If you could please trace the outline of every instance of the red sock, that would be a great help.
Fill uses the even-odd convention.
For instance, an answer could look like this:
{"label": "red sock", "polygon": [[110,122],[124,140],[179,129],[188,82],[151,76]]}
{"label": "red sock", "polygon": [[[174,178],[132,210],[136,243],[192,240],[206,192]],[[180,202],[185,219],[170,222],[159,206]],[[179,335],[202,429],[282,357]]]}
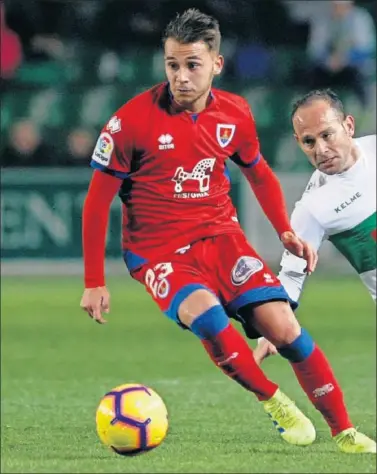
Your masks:
{"label": "red sock", "polygon": [[344,430],[353,426],[350,420],[344,401],[342,391],[336,379],[329,362],[319,347],[316,346],[310,356],[303,361],[291,364],[301,386],[306,393],[316,409],[320,411],[331,429],[332,437]]}
{"label": "red sock", "polygon": [[259,400],[268,400],[273,396],[278,388],[276,384],[267,379],[260,367],[255,362],[252,350],[238,331],[230,324],[211,340],[205,339],[201,340],[205,349],[214,363],[227,375],[248,390],[253,392]]}

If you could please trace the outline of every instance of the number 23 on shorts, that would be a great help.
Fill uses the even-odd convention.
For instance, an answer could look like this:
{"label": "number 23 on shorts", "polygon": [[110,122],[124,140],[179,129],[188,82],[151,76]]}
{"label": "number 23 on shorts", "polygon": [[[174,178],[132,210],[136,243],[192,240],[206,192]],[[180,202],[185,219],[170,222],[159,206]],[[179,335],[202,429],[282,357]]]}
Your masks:
{"label": "number 23 on shorts", "polygon": [[145,284],[149,289],[155,298],[163,299],[167,297],[170,289],[170,285],[167,279],[168,276],[173,273],[173,268],[170,262],[160,263],[151,268],[148,269],[145,274]]}

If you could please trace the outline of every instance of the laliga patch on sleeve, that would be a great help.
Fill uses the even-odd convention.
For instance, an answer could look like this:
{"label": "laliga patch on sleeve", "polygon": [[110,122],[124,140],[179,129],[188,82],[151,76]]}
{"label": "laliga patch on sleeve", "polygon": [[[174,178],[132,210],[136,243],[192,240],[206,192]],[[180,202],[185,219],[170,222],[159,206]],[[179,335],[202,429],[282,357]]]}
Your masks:
{"label": "laliga patch on sleeve", "polygon": [[263,263],[258,259],[253,257],[247,256],[241,256],[237,261],[232,270],[231,277],[232,285],[239,286],[246,282],[252,275],[259,271],[263,268]]}
{"label": "laliga patch on sleeve", "polygon": [[110,162],[111,155],[113,151],[114,147],[114,143],[113,139],[110,134],[105,132],[106,133],[102,133],[98,139],[95,149],[91,158],[102,165],[107,166]]}

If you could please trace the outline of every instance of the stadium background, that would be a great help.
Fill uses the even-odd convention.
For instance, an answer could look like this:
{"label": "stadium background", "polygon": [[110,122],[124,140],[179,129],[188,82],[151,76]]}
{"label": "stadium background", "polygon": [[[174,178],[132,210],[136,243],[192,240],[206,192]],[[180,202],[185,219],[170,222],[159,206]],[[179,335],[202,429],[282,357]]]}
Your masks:
{"label": "stadium background", "polygon": [[[160,34],[167,20],[177,11],[196,6],[220,19],[226,65],[223,75],[214,85],[246,96],[254,113],[263,153],[281,179],[290,209],[302,192],[312,171],[292,136],[290,113],[293,101],[309,89],[304,71],[309,62],[307,48],[311,22],[328,16],[329,2],[221,0],[130,0],[106,1],[12,0],[5,3],[8,37],[2,22],[1,135],[2,367],[2,472],[281,472],[284,457],[284,472],[376,472],[371,459],[348,460],[345,466],[325,443],[302,456],[296,449],[279,445],[255,407],[250,413],[252,430],[234,423],[234,419],[249,419],[244,407],[247,395],[217,373],[197,349],[195,341],[166,321],[139,286],[128,279],[120,254],[120,203],[113,203],[107,246],[109,284],[113,300],[112,323],[99,331],[82,316],[78,307],[82,288],[81,235],[81,210],[91,173],[88,163],[99,131],[108,118],[129,98],[164,79]],[[352,412],[367,433],[375,437],[375,331],[374,306],[352,270],[329,244],[324,244],[318,271],[308,286],[298,315],[326,350],[342,382]],[[100,453],[93,429],[93,410],[101,394],[117,384],[132,380],[152,384],[165,398],[172,413],[172,432],[166,443],[165,459],[152,454],[128,464]],[[241,222],[255,248],[277,270],[282,247],[236,167],[232,167],[232,196],[238,208]],[[362,105],[349,83],[336,88],[349,112],[355,115],[357,136],[376,132],[376,73],[373,65],[365,79],[369,102]],[[288,389],[319,425],[319,443],[328,442],[327,429],[305,399],[296,383]],[[270,375],[282,383],[293,378],[283,361],[266,361]],[[369,11],[375,23],[375,1],[354,2]],[[189,453],[176,452],[176,441],[184,438]],[[234,402],[230,411],[225,401],[213,392],[219,390]],[[249,451],[251,443],[258,455],[249,466]],[[228,427],[225,433],[217,433],[222,422]],[[190,419],[182,408],[182,398],[190,412]],[[181,359],[191,361],[182,368]],[[211,443],[212,438],[220,441],[218,446]]]}
{"label": "stadium background", "polygon": [[[291,105],[296,98],[308,90],[302,71],[308,64],[307,46],[310,32],[310,22],[318,11],[312,12],[305,2],[193,1],[180,0],[63,2],[56,0],[35,0],[28,2],[13,0],[6,5],[6,23],[19,37],[23,51],[21,63],[8,78],[2,80],[1,133],[2,174],[1,233],[3,271],[42,271],[50,268],[48,262],[57,259],[60,265],[52,264],[55,271],[82,270],[72,261],[81,257],[80,228],[80,213],[90,174],[88,167],[91,152],[100,129],[115,110],[131,97],[164,79],[160,34],[166,19],[189,6],[198,6],[204,11],[217,15],[222,26],[223,50],[226,60],[225,72],[215,85],[238,93],[246,97],[255,115],[263,153],[281,178],[290,208],[301,193],[311,172],[310,165],[293,140],[290,119]],[[280,245],[237,169],[232,169],[233,181],[232,195],[239,209],[241,220],[250,239],[265,258],[276,264],[280,254]],[[375,133],[375,71],[372,67],[366,80],[369,93],[369,107],[363,107],[347,84],[337,89],[348,111],[356,116],[357,135]],[[108,243],[108,257],[119,262],[119,203],[115,202],[113,207]],[[325,244],[321,268],[330,265],[343,271],[350,270],[330,247]],[[320,13],[326,15],[327,2],[320,2]],[[372,12],[372,2],[359,2]]]}

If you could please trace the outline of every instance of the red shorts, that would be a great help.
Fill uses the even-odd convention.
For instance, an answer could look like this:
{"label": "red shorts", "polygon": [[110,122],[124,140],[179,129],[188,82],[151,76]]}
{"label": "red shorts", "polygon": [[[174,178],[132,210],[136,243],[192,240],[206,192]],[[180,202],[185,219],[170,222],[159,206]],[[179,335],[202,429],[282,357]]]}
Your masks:
{"label": "red shorts", "polygon": [[239,309],[248,304],[252,304],[274,300],[287,300],[294,306],[285,290],[276,276],[250,245],[243,234],[225,234],[198,241],[174,253],[164,256],[163,260],[155,261],[146,263],[131,273],[134,279],[145,285],[146,289],[163,312],[170,318],[180,324],[178,316],[178,309],[183,300],[198,289],[207,289],[216,295],[229,316],[240,321],[244,322],[238,314]]}

